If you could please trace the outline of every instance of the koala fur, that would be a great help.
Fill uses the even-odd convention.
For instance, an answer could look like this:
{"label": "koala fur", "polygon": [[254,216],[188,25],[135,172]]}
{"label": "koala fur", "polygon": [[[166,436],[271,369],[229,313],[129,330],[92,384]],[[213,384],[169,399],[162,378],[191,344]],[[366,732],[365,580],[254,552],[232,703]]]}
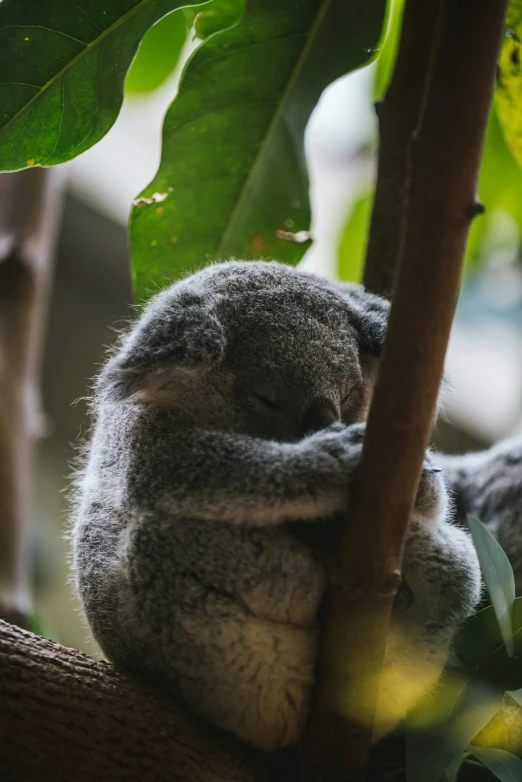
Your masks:
{"label": "koala fur", "polygon": [[[235,261],[211,266],[156,295],[99,375],[94,401],[95,427],[78,483],[73,533],[74,561],[78,592],[94,635],[110,661],[157,682],[186,701],[201,716],[259,748],[273,750],[296,742],[307,715],[319,633],[318,614],[326,580],[321,554],[307,539],[325,536],[345,511],[347,488],[358,463],[374,378],[387,322],[388,304],[356,286],[333,283],[276,263]],[[437,683],[456,629],[474,611],[480,596],[480,571],[469,533],[454,524],[446,486],[428,454],[407,538],[403,574],[414,601],[396,600],[378,703],[376,737],[388,731]]]}
{"label": "koala fur", "polygon": [[468,514],[473,514],[486,524],[506,552],[514,571],[517,596],[522,594],[522,436],[508,438],[486,450],[461,456],[453,456],[441,455],[439,462],[454,493],[457,519],[464,526]]}

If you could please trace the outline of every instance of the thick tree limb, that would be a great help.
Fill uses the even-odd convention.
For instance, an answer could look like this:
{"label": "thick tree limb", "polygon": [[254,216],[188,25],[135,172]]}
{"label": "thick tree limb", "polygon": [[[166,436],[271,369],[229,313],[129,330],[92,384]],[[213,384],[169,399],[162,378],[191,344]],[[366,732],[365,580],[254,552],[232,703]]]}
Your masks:
{"label": "thick tree limb", "polygon": [[32,452],[42,418],[39,409],[39,372],[52,260],[60,210],[59,173],[39,168],[0,175],[0,617],[24,626],[30,611],[28,534]]}
{"label": "thick tree limb", "polygon": [[433,55],[435,36],[442,6],[440,0],[419,0],[405,3],[400,45],[392,78],[383,101],[376,105],[379,127],[379,149],[376,186],[373,205],[363,279],[364,286],[369,291],[390,299],[392,293],[398,264],[402,253],[406,229],[406,219],[411,176],[410,153],[414,134],[419,125],[430,65]]}
{"label": "thick tree limb", "polygon": [[112,666],[19,629],[0,621],[0,778],[5,782],[79,782],[95,780],[149,782],[168,779],[172,782],[268,782],[268,777],[231,742],[232,750],[225,748],[225,738],[217,739],[212,729],[197,721],[157,691],[115,670]]}
{"label": "thick tree limb", "polygon": [[377,688],[376,673],[380,670],[393,599],[400,579],[403,542],[431,430],[449,334],[455,307],[466,240],[472,218],[480,210],[475,201],[476,185],[508,0],[444,0],[439,36],[428,84],[423,117],[413,153],[411,196],[405,244],[391,310],[387,336],[369,417],[360,467],[351,498],[350,526],[346,528],[330,575],[326,624],[320,657],[316,705],[311,721],[307,779],[362,781],[368,757]]}

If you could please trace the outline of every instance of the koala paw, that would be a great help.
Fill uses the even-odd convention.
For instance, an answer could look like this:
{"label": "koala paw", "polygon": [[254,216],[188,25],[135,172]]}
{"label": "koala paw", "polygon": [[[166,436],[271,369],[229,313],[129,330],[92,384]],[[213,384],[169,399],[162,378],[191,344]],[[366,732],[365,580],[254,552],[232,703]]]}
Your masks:
{"label": "koala paw", "polygon": [[425,458],[415,501],[413,518],[418,521],[431,521],[445,516],[449,502],[447,488],[440,468],[436,466],[431,453],[427,452]]}

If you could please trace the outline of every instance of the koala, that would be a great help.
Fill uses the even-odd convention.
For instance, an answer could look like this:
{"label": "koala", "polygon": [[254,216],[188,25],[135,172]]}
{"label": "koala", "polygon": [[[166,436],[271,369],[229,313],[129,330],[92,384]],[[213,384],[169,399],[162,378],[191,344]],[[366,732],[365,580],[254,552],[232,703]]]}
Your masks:
{"label": "koala", "polygon": [[[277,263],[232,261],[210,266],[156,295],[100,372],[93,400],[94,430],[77,483],[72,537],[77,590],[92,632],[109,660],[181,697],[199,716],[268,752],[297,742],[308,714],[319,635],[321,605],[325,587],[325,557],[321,547],[348,511],[347,491],[359,461],[367,414],[387,322],[388,304],[356,286],[334,283]],[[375,739],[387,733],[438,681],[456,630],[477,606],[482,588],[478,561],[468,533],[454,523],[445,482],[428,452],[406,541],[403,571],[404,586],[395,603],[378,701]]]}
{"label": "koala", "polygon": [[485,451],[454,456],[440,455],[439,461],[454,496],[457,521],[465,527],[468,514],[476,515],[497,539],[506,553],[513,568],[517,595],[522,594],[522,436],[508,438]]}

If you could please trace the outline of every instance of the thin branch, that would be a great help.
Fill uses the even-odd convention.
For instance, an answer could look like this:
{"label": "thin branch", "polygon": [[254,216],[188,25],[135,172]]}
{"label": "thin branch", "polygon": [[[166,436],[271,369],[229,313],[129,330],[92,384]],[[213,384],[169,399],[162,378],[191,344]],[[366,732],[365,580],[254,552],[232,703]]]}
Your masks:
{"label": "thin branch", "polygon": [[411,174],[410,149],[414,134],[419,125],[428,75],[433,53],[435,34],[442,6],[440,0],[407,1],[404,11],[400,44],[392,79],[383,101],[376,105],[379,127],[379,148],[376,186],[371,219],[363,282],[366,289],[389,299],[393,290],[397,266],[402,253],[406,228],[406,216]]}
{"label": "thin branch", "polygon": [[166,779],[176,782],[268,782],[268,776],[231,741],[197,720],[156,690],[116,671],[113,666],[24,631],[0,621],[0,779],[13,782],[85,782],[95,780],[146,782]]}
{"label": "thin branch", "polygon": [[369,752],[378,681],[394,595],[400,579],[403,542],[432,426],[448,338],[456,304],[465,245],[472,217],[479,211],[475,198],[477,179],[508,0],[444,0],[438,44],[429,80],[422,122],[413,152],[412,185],[406,237],[390,316],[387,336],[369,417],[361,462],[351,499],[351,509],[329,580],[326,625],[321,649],[315,709],[311,716],[307,778],[326,782],[363,780]]}
{"label": "thin branch", "polygon": [[0,175],[0,617],[21,625],[25,624],[30,611],[28,527],[31,490],[31,466],[34,444],[41,428],[42,417],[39,410],[39,372],[53,253],[60,210],[60,173],[38,168]]}

